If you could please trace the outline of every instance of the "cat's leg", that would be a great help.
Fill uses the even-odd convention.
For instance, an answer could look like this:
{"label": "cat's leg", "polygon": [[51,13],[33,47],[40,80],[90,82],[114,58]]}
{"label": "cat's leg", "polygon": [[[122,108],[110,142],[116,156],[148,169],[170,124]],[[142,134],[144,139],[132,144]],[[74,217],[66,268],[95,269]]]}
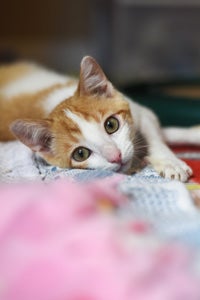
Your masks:
{"label": "cat's leg", "polygon": [[175,179],[180,180],[184,182],[192,175],[192,171],[190,167],[184,162],[177,158],[173,152],[169,148],[165,143],[163,133],[158,121],[155,115],[149,110],[145,108],[141,108],[143,109],[140,120],[140,128],[141,132],[147,140],[148,146],[148,151],[147,160],[155,169],[160,175],[166,178]]}

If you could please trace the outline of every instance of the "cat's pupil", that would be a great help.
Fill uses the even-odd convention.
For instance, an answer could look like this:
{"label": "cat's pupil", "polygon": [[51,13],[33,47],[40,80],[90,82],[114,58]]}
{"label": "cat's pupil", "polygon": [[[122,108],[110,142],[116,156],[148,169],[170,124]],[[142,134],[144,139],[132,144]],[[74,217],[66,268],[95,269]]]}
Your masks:
{"label": "cat's pupil", "polygon": [[79,155],[82,159],[84,156],[84,151],[81,149],[79,149],[78,152]]}
{"label": "cat's pupil", "polygon": [[108,121],[107,123],[107,127],[108,127],[112,129],[114,126],[114,124],[112,122]]}

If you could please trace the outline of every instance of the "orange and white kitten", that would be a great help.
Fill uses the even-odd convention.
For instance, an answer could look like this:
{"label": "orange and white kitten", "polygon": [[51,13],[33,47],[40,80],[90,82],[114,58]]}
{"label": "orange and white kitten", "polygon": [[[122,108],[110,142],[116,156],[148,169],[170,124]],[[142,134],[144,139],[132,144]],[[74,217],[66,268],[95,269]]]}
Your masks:
{"label": "orange and white kitten", "polygon": [[164,142],[163,134],[156,117],[150,110],[132,101],[118,91],[106,77],[101,68],[92,57],[86,56],[81,61],[79,82],[72,78],[55,73],[34,64],[26,63],[19,63],[0,67],[0,140],[7,141],[16,138],[30,148],[50,164],[65,168],[99,168],[126,173],[131,171],[134,164],[137,140],[136,136],[138,132],[145,137],[148,147],[148,152],[146,160],[164,177],[186,181],[192,173],[191,169],[174,155]]}

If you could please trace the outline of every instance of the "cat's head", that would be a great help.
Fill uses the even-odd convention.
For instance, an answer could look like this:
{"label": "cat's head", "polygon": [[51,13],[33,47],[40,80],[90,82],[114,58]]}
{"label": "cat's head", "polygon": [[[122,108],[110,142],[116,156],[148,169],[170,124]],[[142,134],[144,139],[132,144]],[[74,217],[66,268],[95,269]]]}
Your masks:
{"label": "cat's head", "polygon": [[11,130],[16,137],[26,145],[36,152],[49,163],[64,168],[100,168],[108,170],[126,172],[130,169],[134,152],[133,140],[135,135],[133,122],[128,102],[124,98],[122,94],[118,92],[108,80],[100,67],[92,57],[87,56],[83,58],[81,63],[79,83],[76,91],[73,96],[59,104],[50,114],[47,119],[37,120],[16,120],[11,126]]}

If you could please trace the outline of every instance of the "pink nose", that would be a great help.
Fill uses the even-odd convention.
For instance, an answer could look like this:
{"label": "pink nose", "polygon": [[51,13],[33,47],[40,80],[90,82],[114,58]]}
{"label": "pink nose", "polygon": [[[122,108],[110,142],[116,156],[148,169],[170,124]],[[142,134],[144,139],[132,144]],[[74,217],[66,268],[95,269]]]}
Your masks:
{"label": "pink nose", "polygon": [[112,163],[121,163],[122,161],[121,152],[120,151],[116,151],[116,152],[112,154],[109,158],[109,162]]}

